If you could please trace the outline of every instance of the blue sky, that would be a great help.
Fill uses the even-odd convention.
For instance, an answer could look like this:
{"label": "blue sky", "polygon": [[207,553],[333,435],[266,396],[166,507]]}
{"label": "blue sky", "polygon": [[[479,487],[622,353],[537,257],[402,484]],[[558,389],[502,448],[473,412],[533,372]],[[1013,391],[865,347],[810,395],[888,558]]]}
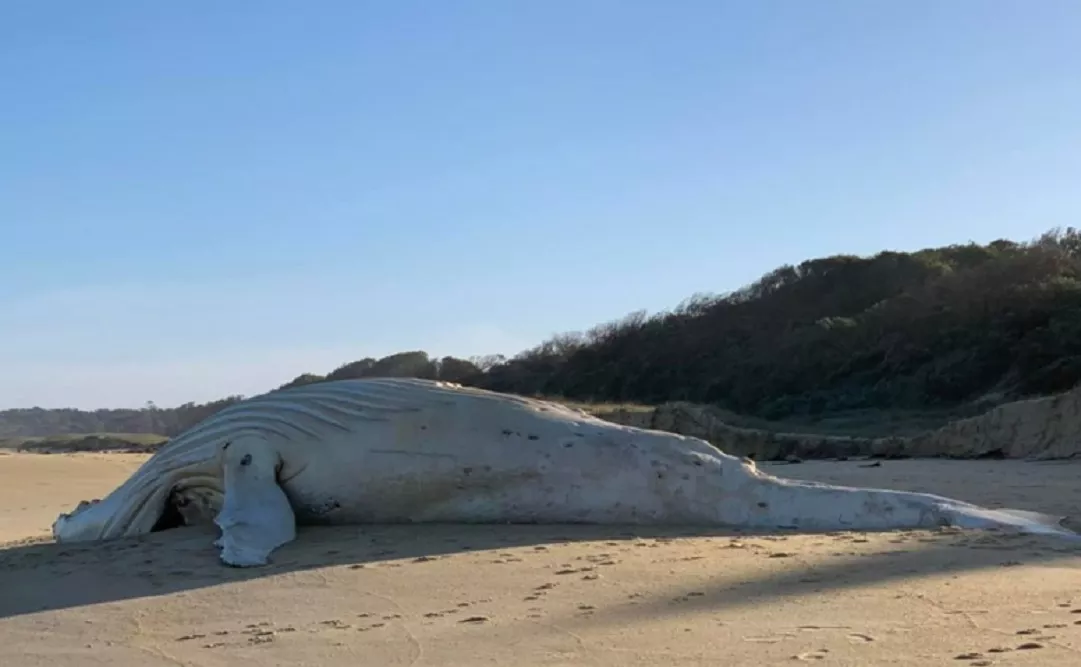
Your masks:
{"label": "blue sky", "polygon": [[1028,239],[1055,225],[1076,225],[1081,207],[1081,4],[1072,0],[832,1],[405,1],[45,2],[0,5],[0,408],[167,405],[266,390],[304,371],[326,372],[345,361],[419,347],[435,354],[514,353],[560,331],[579,330],[638,309],[665,310],[691,294],[735,289],[780,264],[841,252],[862,254],[994,238]]}

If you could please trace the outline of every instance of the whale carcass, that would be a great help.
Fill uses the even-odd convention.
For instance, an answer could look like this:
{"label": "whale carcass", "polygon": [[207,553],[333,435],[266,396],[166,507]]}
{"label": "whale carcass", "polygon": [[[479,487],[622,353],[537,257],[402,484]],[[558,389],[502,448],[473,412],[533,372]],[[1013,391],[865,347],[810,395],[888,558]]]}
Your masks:
{"label": "whale carcass", "polygon": [[1058,525],[1056,518],[1023,511],[989,509],[932,494],[838,486],[780,478],[759,470],[753,461],[729,455],[700,439],[611,423],[560,404],[428,380],[383,378],[324,382],[275,391],[231,405],[167,442],[120,486],[101,501],[85,502],[55,521],[52,532],[58,542],[103,540],[142,534],[205,517],[218,524],[221,561],[234,566],[263,566],[276,548],[294,539],[297,524],[344,524],[409,522],[655,524],[806,530],[880,530],[929,527],[1002,528],[1079,537]]}

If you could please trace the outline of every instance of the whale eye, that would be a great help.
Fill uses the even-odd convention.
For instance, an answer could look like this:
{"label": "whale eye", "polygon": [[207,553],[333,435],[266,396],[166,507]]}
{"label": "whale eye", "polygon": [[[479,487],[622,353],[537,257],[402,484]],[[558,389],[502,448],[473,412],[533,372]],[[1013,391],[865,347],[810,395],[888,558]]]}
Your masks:
{"label": "whale eye", "polygon": [[240,464],[242,466],[247,466],[252,462],[252,458],[251,454],[247,454],[241,459]]}

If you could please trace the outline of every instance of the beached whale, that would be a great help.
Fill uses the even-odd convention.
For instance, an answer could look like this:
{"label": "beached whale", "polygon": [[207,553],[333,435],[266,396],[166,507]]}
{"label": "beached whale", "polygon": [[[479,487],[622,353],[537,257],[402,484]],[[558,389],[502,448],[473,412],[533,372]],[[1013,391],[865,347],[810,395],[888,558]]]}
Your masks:
{"label": "beached whale", "polygon": [[560,404],[427,380],[382,378],[324,382],[275,391],[231,405],[169,441],[104,500],[87,502],[56,520],[52,531],[57,542],[100,540],[142,534],[205,517],[220,526],[221,561],[234,566],[265,565],[274,549],[296,538],[296,524],[345,524],[410,522],[656,524],[810,530],[874,530],[935,527],[1002,528],[1079,537],[1058,525],[1058,518],[1022,511],[990,509],[931,494],[829,485],[781,478],[762,472],[752,461],[728,455],[701,439],[614,424]]}

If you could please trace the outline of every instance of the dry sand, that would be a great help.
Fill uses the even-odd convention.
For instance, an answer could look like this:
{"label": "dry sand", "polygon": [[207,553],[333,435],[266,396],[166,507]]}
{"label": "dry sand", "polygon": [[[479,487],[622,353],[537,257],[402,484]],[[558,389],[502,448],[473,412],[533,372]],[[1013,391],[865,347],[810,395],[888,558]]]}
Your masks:
{"label": "dry sand", "polygon": [[[144,459],[136,455],[0,454],[0,559],[0,666],[229,665],[395,666],[554,665],[758,665],[816,663],[824,665],[1081,665],[1081,549],[1047,538],[955,531],[771,536],[613,528],[513,526],[405,526],[301,530],[298,541],[278,551],[272,567],[242,571],[219,565],[208,529],[192,528],[100,545],[61,546],[42,541],[54,516],[82,499],[105,495]],[[866,468],[861,461],[766,467],[775,473],[821,480],[933,491],[977,502],[1069,514],[1081,505],[1081,462],[907,461]]]}

